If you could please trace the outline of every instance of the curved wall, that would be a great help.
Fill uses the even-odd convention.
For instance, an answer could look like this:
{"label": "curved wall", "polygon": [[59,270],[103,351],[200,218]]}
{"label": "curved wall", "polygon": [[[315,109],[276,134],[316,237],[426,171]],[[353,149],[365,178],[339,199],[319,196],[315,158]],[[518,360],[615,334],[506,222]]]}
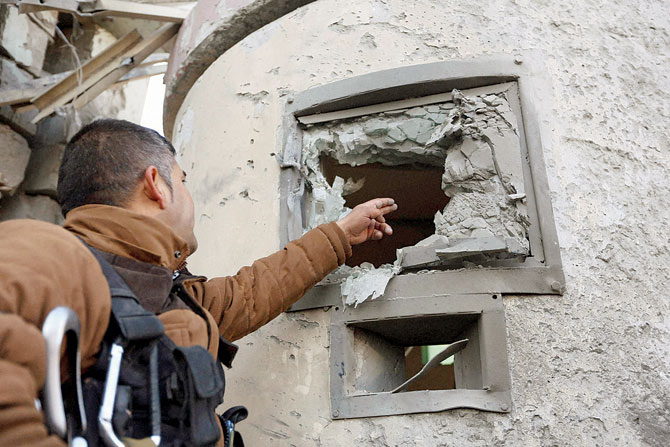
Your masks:
{"label": "curved wall", "polygon": [[252,416],[239,426],[251,445],[340,446],[539,445],[663,445],[670,433],[669,306],[666,289],[670,255],[667,249],[670,217],[668,134],[670,92],[669,21],[664,2],[522,1],[467,2],[416,0],[319,0],[284,16],[244,39],[219,57],[193,85],[178,113],[173,134],[198,209],[196,231],[202,246],[191,262],[192,270],[209,275],[234,273],[239,267],[279,248],[279,167],[273,155],[281,149],[277,137],[284,103],[297,91],[351,76],[406,65],[507,53],[540,67],[548,87],[536,97],[542,120],[542,136],[567,285],[565,296],[504,297],[514,406],[508,415],[464,410],[408,416],[332,421],[329,413],[328,326],[332,309],[285,314],[242,341],[235,367],[230,371],[225,405],[247,404]]}

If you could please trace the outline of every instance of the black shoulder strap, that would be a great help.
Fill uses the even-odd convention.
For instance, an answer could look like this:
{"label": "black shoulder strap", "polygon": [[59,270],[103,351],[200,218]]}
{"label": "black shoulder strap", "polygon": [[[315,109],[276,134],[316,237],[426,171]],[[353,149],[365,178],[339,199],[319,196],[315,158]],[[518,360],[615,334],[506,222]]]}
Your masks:
{"label": "black shoulder strap", "polygon": [[112,299],[111,308],[111,312],[121,334],[125,340],[130,341],[152,339],[164,334],[164,328],[162,322],[152,313],[143,308],[130,288],[98,250],[84,243],[96,258],[108,282]]}
{"label": "black shoulder strap", "polygon": [[[172,293],[174,293],[194,312],[207,320],[203,310],[195,301],[191,295],[185,289],[182,283],[186,280],[199,277],[191,274],[188,270],[177,273],[173,280]],[[218,360],[228,368],[232,368],[232,363],[238,351],[239,347],[235,344],[229,341],[223,336],[219,335],[219,344],[217,356]],[[209,324],[208,329],[209,332]]]}

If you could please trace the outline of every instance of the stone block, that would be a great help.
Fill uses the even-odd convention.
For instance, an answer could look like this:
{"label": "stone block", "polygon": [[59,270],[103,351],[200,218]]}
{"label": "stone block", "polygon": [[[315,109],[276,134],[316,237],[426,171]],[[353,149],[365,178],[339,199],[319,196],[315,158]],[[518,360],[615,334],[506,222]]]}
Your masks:
{"label": "stone block", "polygon": [[435,249],[440,248],[445,248],[449,246],[449,240],[447,236],[434,234],[430,236],[415,244],[415,246],[427,247],[431,247]]}
{"label": "stone block", "polygon": [[27,195],[23,193],[18,193],[13,196],[3,198],[0,202],[0,221],[15,219],[36,219],[61,225],[64,221],[59,204],[54,200],[47,196],[40,195],[34,196]]}
{"label": "stone block", "polygon": [[[21,88],[22,85],[35,79],[30,73],[17,65],[13,60],[0,56],[0,83],[3,89]],[[38,113],[34,110],[18,114],[11,106],[2,106],[0,109],[0,118],[2,121],[10,124],[14,131],[21,133],[24,137],[31,137],[36,131],[36,126],[29,121]]]}
{"label": "stone block", "polygon": [[436,251],[434,247],[426,246],[409,246],[397,250],[397,258],[401,267],[404,268],[415,268],[428,266],[432,264],[439,263],[440,260],[436,254]]}
{"label": "stone block", "polygon": [[34,77],[27,71],[19,67],[13,60],[0,56],[0,78],[2,81],[2,88],[7,89],[19,87],[22,84],[24,84],[34,80]]}
{"label": "stone block", "polygon": [[395,127],[389,130],[387,135],[390,140],[390,142],[395,143],[401,143],[407,139],[407,138],[403,132],[399,129]]}
{"label": "stone block", "polygon": [[53,114],[41,120],[37,125],[37,130],[34,138],[31,142],[36,142],[41,145],[46,146],[50,146],[60,144],[64,144],[67,142],[69,129],[71,128],[76,121],[72,113],[68,113],[67,109],[62,110],[58,110]]}
{"label": "stone block", "polygon": [[31,154],[28,144],[24,138],[12,130],[9,126],[0,124],[0,194],[13,193],[23,180],[25,171]]}
{"label": "stone block", "polygon": [[44,11],[33,14],[44,26],[38,25],[29,19],[28,15],[18,13],[18,8],[13,5],[1,5],[5,18],[4,28],[0,37],[0,45],[6,54],[18,63],[28,68],[36,74],[41,71],[43,64],[46,50],[49,40],[53,37],[58,15],[56,11]]}
{"label": "stone block", "polygon": [[415,107],[405,112],[407,116],[414,117],[424,117],[428,112],[423,108],[419,107]]}
{"label": "stone block", "polygon": [[56,190],[58,178],[58,173],[65,145],[60,144],[49,146],[40,146],[33,149],[23,183],[22,190],[30,194],[39,194],[46,195],[54,199],[57,197]]}
{"label": "stone block", "polygon": [[434,124],[432,121],[420,118],[413,118],[404,122],[398,126],[408,138],[413,141],[416,141],[419,136],[420,135],[434,128]]}
{"label": "stone block", "polygon": [[374,137],[383,136],[387,133],[388,124],[384,121],[376,119],[377,120],[370,120],[364,125],[363,130],[366,135]]}
{"label": "stone block", "polygon": [[37,130],[37,126],[30,121],[37,115],[38,111],[35,109],[26,111],[22,113],[18,113],[10,106],[2,106],[0,109],[0,121],[9,124],[13,130],[28,138],[33,137]]}
{"label": "stone block", "polygon": [[506,252],[508,251],[507,245],[504,239],[499,237],[490,237],[488,238],[466,238],[458,239],[456,238],[450,239],[450,247],[434,250],[441,261],[482,254],[487,255]]}

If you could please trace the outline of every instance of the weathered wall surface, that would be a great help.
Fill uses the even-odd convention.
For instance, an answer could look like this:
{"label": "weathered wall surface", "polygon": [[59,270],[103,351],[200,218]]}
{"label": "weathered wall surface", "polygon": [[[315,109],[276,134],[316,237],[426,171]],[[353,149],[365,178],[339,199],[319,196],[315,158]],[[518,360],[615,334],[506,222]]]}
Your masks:
{"label": "weathered wall surface", "polygon": [[505,297],[514,406],[508,415],[461,410],[435,414],[338,421],[329,419],[328,358],[330,309],[284,315],[240,342],[242,348],[229,377],[226,405],[247,404],[251,418],[240,426],[250,445],[324,446],[551,445],[665,445],[670,434],[670,306],[666,287],[670,257],[668,249],[670,213],[668,170],[670,82],[666,69],[670,61],[670,24],[663,1],[565,2],[501,0],[489,3],[417,0],[319,0],[259,30],[221,56],[196,83],[180,110],[173,134],[199,211],[196,230],[202,244],[191,268],[209,275],[234,273],[238,267],[278,248],[279,169],[272,155],[280,149],[274,136],[281,122],[282,105],[294,92],[342,78],[405,65],[501,53],[528,55],[547,72],[547,89],[537,92],[536,103],[542,119],[542,135],[567,284],[565,296]]}

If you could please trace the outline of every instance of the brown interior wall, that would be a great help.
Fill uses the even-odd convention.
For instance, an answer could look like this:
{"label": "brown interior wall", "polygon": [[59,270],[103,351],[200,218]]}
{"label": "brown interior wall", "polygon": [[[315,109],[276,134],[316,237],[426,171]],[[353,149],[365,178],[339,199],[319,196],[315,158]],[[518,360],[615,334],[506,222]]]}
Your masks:
{"label": "brown interior wall", "polygon": [[361,245],[354,250],[354,256],[346,263],[352,267],[368,261],[377,267],[386,263],[393,263],[396,258],[396,249],[413,245],[434,233],[435,229],[433,221],[435,213],[443,210],[449,200],[441,188],[442,170],[431,166],[385,166],[379,163],[373,163],[355,167],[345,164],[339,164],[333,157],[323,156],[322,161],[322,171],[331,186],[336,176],[357,181],[365,177],[365,183],[361,189],[345,196],[346,206],[352,208],[359,204],[377,197],[392,197],[398,205],[398,210],[386,217],[394,232],[393,237]]}
{"label": "brown interior wall", "polygon": [[[431,370],[427,374],[411,384],[407,387],[407,391],[430,390],[434,390],[455,389],[454,369],[453,365],[439,365]],[[420,371],[423,366],[421,350],[422,352],[422,346],[415,346],[405,355],[407,378],[411,377]]]}

